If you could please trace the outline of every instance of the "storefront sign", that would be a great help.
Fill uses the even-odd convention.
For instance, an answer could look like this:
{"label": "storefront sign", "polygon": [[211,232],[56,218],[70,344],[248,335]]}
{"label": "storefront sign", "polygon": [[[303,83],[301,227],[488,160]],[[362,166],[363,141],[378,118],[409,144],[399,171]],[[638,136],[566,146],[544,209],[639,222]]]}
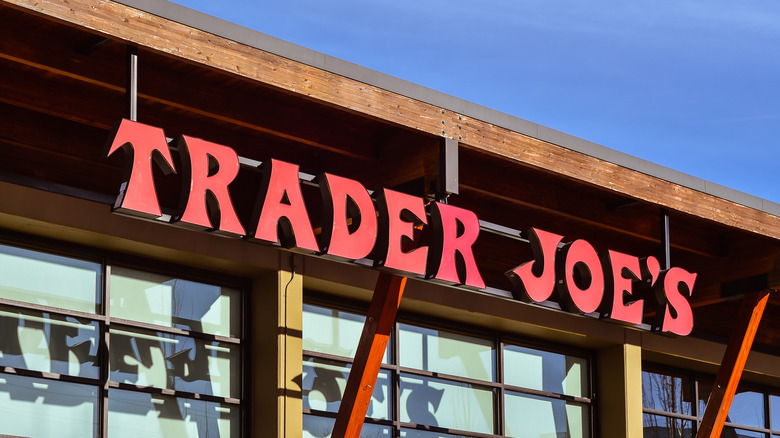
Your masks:
{"label": "storefront sign", "polygon": [[[323,217],[318,239],[311,224],[301,188],[297,165],[271,159],[262,165],[262,182],[255,200],[254,212],[247,228],[240,222],[227,189],[239,173],[239,158],[232,148],[188,136],[181,136],[173,141],[181,157],[181,176],[183,183],[180,204],[170,223],[231,236],[257,240],[302,252],[347,260],[372,259],[376,266],[405,275],[414,275],[484,290],[485,284],[477,267],[472,248],[479,235],[479,221],[475,213],[452,205],[435,202],[387,189],[377,192],[375,201],[362,184],[353,180],[325,173],[317,177],[321,193]],[[536,229],[527,231],[535,259],[508,272],[515,298],[530,302],[546,302],[557,291],[563,309],[577,313],[598,313],[603,317],[632,324],[641,324],[646,292],[654,293],[658,305],[654,328],[681,335],[689,335],[694,324],[689,300],[697,276],[680,268],[662,270],[654,256],[643,259],[613,251],[600,254],[587,242],[581,239],[562,245],[562,236]],[[162,217],[153,179],[153,162],[166,173],[177,172],[163,129],[123,119],[114,128],[107,144],[106,157],[123,148],[130,162],[113,211],[148,218]],[[427,245],[421,244],[418,229],[425,229],[432,237]]]}

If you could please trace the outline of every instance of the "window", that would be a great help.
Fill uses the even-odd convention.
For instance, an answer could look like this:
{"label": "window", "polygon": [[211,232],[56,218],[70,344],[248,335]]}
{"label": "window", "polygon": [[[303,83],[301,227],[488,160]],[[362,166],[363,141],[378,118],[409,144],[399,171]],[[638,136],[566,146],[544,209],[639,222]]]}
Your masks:
{"label": "window", "polygon": [[0,245],[0,436],[111,437],[237,437],[240,433],[241,389],[241,294],[239,289],[200,282],[108,264]]}
{"label": "window", "polygon": [[[591,420],[590,369],[588,356],[540,349],[499,336],[488,336],[426,326],[409,320],[395,323],[394,332],[385,354],[361,436],[367,438],[383,437],[430,438],[516,436],[539,438],[552,436],[591,437]],[[303,312],[303,376],[304,438],[329,437],[332,429],[364,323],[364,316],[352,311],[306,303]]]}
{"label": "window", "polygon": [[[714,378],[680,371],[670,370],[646,363],[643,372],[644,436],[649,438],[686,437],[694,437],[705,410]],[[765,438],[780,437],[780,396],[764,388],[752,388],[744,385],[737,390],[728,415],[722,436],[738,438],[759,437]]]}

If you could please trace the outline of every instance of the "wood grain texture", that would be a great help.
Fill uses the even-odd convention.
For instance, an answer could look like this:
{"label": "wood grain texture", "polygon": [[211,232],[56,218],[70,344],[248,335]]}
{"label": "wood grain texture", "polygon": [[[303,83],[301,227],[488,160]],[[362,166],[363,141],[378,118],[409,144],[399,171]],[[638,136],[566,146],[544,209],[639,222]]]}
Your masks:
{"label": "wood grain texture", "polygon": [[491,124],[297,62],[116,3],[102,0],[2,0],[4,4],[37,12],[72,25],[83,27],[111,38],[121,40],[267,84],[308,99],[313,99],[369,117],[433,134],[459,138],[464,146],[645,201],[742,230],[780,239],[780,218],[773,215],[604,161],[590,156]]}
{"label": "wood grain texture", "polygon": [[720,437],[752,346],[757,331],[770,295],[770,291],[763,291],[746,296],[743,300],[741,310],[734,326],[717,376],[710,395],[701,424],[697,433],[697,438],[713,438]]}
{"label": "wood grain texture", "polygon": [[380,272],[355,356],[349,375],[332,433],[333,438],[359,438],[362,427],[373,392],[386,348],[394,326],[395,320],[407,279],[387,272]]}

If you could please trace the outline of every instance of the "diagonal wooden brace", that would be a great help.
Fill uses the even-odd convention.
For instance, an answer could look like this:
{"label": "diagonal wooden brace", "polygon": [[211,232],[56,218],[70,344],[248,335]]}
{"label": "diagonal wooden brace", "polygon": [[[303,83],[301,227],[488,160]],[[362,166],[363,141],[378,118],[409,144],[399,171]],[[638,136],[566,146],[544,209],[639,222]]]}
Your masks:
{"label": "diagonal wooden brace", "polygon": [[756,333],[770,294],[769,289],[761,292],[756,292],[744,297],[738,318],[733,328],[719,371],[706,407],[696,438],[716,438],[720,436],[749,354]]}
{"label": "diagonal wooden brace", "polygon": [[351,370],[349,375],[332,434],[332,438],[359,438],[360,433],[376,382],[382,359],[393,328],[407,278],[384,272],[380,272]]}

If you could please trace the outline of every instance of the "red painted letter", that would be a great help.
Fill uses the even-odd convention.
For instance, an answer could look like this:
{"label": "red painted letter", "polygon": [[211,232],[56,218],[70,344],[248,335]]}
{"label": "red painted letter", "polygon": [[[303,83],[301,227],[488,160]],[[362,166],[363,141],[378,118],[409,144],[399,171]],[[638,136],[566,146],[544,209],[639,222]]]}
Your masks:
{"label": "red painted letter", "polygon": [[528,302],[541,302],[549,299],[555,288],[555,262],[558,245],[564,237],[559,235],[533,228],[525,232],[531,246],[534,260],[520,265],[513,270],[506,273],[514,285],[512,291],[514,298]]}
{"label": "red painted letter", "polygon": [[[325,173],[318,178],[323,202],[323,210],[321,242],[323,251],[330,255],[355,260],[367,257],[372,250],[376,241],[378,227],[376,213],[372,199],[363,185],[353,180]],[[351,218],[351,225],[348,221],[348,211]]]}
{"label": "red painted letter", "polygon": [[580,239],[564,245],[557,263],[557,272],[559,280],[557,286],[563,307],[571,312],[590,313],[598,310],[604,295],[604,273],[598,255],[593,247],[587,241]]}
{"label": "red painted letter", "polygon": [[[239,163],[237,154],[231,148],[199,139],[186,136],[182,137],[176,141],[182,160],[182,171],[183,187],[179,211],[175,220],[194,225],[201,229],[208,229],[215,228],[215,232],[243,236],[244,230],[235,212],[228,188],[239,172]],[[207,199],[212,212],[219,214],[219,227],[214,227],[208,213]],[[209,157],[216,161],[217,169],[213,175],[209,176]]]}
{"label": "red painted letter", "polygon": [[404,246],[414,243],[414,229],[415,223],[427,224],[424,201],[420,198],[387,189],[384,189],[378,204],[380,211],[380,230],[382,234],[378,239],[374,257],[377,265],[381,265],[387,268],[421,275],[425,275],[425,270],[428,247],[415,248],[405,253]]}
{"label": "red painted letter", "polygon": [[300,186],[297,165],[275,160],[263,163],[263,182],[256,206],[253,223],[257,224],[253,237],[257,239],[273,243],[280,243],[283,247],[290,248],[296,247],[314,252],[319,251],[309,219]]}
{"label": "red painted letter", "polygon": [[697,274],[690,273],[681,268],[675,267],[661,273],[660,281],[656,284],[656,297],[659,304],[657,317],[663,314],[663,318],[655,329],[659,329],[664,332],[669,332],[684,336],[690,334],[693,328],[693,319],[692,308],[686,297],[691,296]]}
{"label": "red painted letter", "polygon": [[644,300],[634,297],[633,286],[634,282],[640,280],[641,271],[640,262],[637,257],[609,250],[604,258],[604,266],[610,266],[606,280],[606,294],[612,298],[605,301],[603,316],[616,320],[634,324],[642,324]]}
{"label": "red painted letter", "polygon": [[480,274],[475,261],[472,248],[479,234],[479,220],[474,212],[449,205],[434,202],[430,204],[429,209],[433,222],[435,238],[428,256],[427,275],[436,279],[481,289],[485,288],[485,284]]}
{"label": "red painted letter", "polygon": [[110,156],[117,149],[122,148],[125,152],[126,157],[132,158],[132,166],[125,165],[125,174],[121,188],[113,209],[120,212],[142,217],[148,217],[156,218],[162,215],[155,189],[153,178],[151,160],[155,161],[165,174],[175,173],[173,162],[163,130],[159,128],[124,119],[114,126],[112,133],[108,140],[106,156]]}

